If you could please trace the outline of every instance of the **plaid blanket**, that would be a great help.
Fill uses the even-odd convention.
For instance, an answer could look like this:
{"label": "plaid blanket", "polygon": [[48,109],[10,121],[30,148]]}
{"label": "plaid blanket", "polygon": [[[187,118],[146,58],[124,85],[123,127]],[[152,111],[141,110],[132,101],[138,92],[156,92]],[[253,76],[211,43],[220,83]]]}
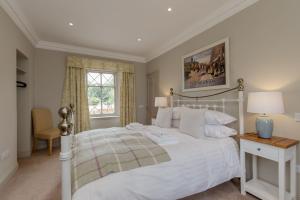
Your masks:
{"label": "plaid blanket", "polygon": [[112,129],[105,129],[94,131],[90,131],[77,135],[75,141],[75,147],[73,151],[72,170],[72,191],[73,193],[81,187],[88,183],[113,173],[134,169],[140,167],[152,165],[168,161],[170,161],[170,158],[167,152],[161,147],[148,138],[139,133],[134,132],[122,129],[110,128]]}

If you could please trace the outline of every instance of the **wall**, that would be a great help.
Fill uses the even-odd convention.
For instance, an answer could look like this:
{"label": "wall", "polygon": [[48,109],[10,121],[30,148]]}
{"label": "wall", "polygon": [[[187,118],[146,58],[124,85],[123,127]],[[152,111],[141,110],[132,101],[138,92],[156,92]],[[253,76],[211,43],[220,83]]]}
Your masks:
{"label": "wall", "polygon": [[[170,87],[173,87],[177,91],[181,91],[181,60],[182,56],[223,38],[229,37],[230,41],[230,78],[233,86],[237,78],[244,77],[246,85],[246,92],[252,91],[271,90],[278,90],[283,92],[285,104],[286,114],[273,116],[275,125],[274,134],[278,136],[288,137],[300,140],[300,123],[295,122],[293,118],[294,112],[300,112],[300,65],[299,61],[300,55],[300,27],[299,25],[300,13],[298,9],[300,6],[300,1],[296,0],[274,0],[270,1],[262,0],[257,3],[217,25],[184,43],[146,64],[149,73],[159,69],[160,77],[159,83],[161,95],[167,95]],[[277,183],[277,168],[275,163],[266,160],[259,162],[259,175],[265,179],[273,183]],[[255,115],[247,114],[245,123],[246,131],[255,131]],[[297,163],[300,164],[300,151],[298,145],[297,156]],[[298,183],[300,183],[300,176],[298,172]],[[208,92],[203,92],[200,94],[205,94]],[[298,186],[298,196],[300,192]]]}
{"label": "wall", "polygon": [[[0,79],[0,89],[1,93],[0,104],[0,125],[1,129],[0,134],[0,157],[6,152],[8,153],[8,157],[2,160],[0,158],[0,185],[6,181],[13,173],[17,168],[17,111],[16,66],[16,49],[18,49],[24,53],[29,59],[28,75],[31,75],[34,57],[34,50],[31,44],[16,26],[14,23],[0,7]],[[29,102],[25,106],[30,111],[32,98],[32,84],[30,76],[27,89],[29,95],[23,100]],[[24,126],[24,133],[30,136],[30,113]],[[30,149],[31,145],[30,140],[23,146]],[[21,149],[21,151],[26,151],[29,149]]]}
{"label": "wall", "polygon": [[[35,86],[34,107],[45,107],[50,109],[52,113],[55,125],[59,122],[59,118],[57,112],[59,108],[63,90],[64,79],[65,75],[66,57],[71,54],[62,52],[39,49],[36,49],[35,70]],[[144,123],[146,119],[146,107],[145,109],[146,101],[146,65],[141,63],[132,63],[135,65],[136,79],[136,94],[137,116],[137,120],[142,123]],[[119,118],[107,118],[105,119],[91,119],[91,128],[104,128],[114,126],[120,126]]]}

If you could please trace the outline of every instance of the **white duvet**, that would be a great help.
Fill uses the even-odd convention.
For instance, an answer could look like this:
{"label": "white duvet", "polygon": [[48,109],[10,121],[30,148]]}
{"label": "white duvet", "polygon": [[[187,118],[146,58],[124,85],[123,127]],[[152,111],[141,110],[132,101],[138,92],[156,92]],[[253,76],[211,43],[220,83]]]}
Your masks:
{"label": "white duvet", "polygon": [[[171,161],[155,165],[135,169],[109,175],[105,177],[92,182],[79,189],[73,196],[73,200],[172,200],[179,199],[197,193],[201,192],[236,177],[240,176],[240,169],[237,143],[231,138],[220,139],[206,138],[196,139],[186,134],[180,133],[178,129],[161,129],[161,133],[171,134],[176,138],[177,142],[173,144],[160,145],[169,153]],[[149,134],[149,130],[146,130],[147,134]],[[142,133],[144,130],[140,130]]]}

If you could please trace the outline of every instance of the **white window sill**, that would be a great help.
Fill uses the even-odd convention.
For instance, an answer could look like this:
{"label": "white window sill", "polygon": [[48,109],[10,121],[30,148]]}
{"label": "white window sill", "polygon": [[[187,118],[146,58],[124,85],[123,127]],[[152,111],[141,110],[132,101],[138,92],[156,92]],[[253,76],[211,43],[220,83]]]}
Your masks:
{"label": "white window sill", "polygon": [[121,116],[115,115],[109,115],[105,116],[90,116],[90,119],[105,119],[114,118],[118,118]]}

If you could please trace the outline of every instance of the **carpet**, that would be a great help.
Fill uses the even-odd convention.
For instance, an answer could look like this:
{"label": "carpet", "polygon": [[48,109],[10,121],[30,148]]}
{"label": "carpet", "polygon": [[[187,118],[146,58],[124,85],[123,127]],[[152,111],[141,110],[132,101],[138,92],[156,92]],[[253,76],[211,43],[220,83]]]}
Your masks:
{"label": "carpet", "polygon": [[[19,168],[16,173],[12,178],[0,191],[0,199],[3,200],[60,200],[61,185],[60,184],[60,174],[59,149],[54,149],[52,156],[48,156],[46,151],[44,150],[36,152],[29,158],[19,159]],[[203,192],[180,200],[256,200],[256,198],[250,195],[242,196],[239,191],[238,186],[231,181],[225,183],[208,190],[209,191]]]}

